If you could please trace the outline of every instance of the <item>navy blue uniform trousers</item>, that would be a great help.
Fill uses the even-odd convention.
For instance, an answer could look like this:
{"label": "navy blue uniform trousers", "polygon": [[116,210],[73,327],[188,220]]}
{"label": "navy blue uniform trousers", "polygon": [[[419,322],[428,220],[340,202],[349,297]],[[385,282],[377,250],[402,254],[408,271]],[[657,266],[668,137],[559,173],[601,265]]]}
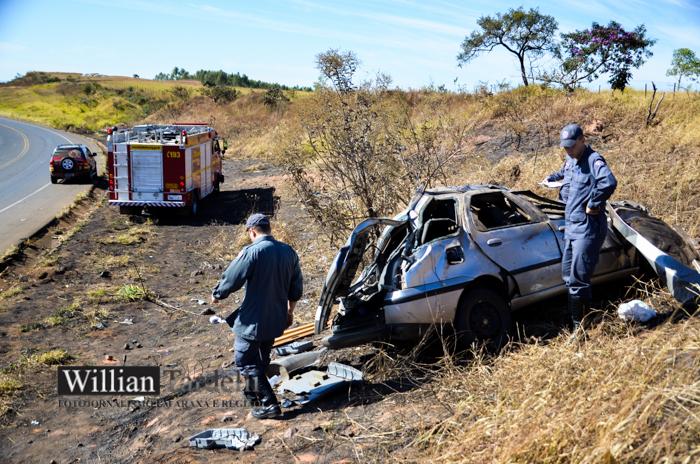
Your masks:
{"label": "navy blue uniform trousers", "polygon": [[567,239],[565,242],[565,246],[562,263],[562,277],[568,289],[570,295],[575,295],[585,302],[590,302],[592,297],[591,284],[591,278],[598,261],[600,252],[606,236],[605,232],[590,237]]}

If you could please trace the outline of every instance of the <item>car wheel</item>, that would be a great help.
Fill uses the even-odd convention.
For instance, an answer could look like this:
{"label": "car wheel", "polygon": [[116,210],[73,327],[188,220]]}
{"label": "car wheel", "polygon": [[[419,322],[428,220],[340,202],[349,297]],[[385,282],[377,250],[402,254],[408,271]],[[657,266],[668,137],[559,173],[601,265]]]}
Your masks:
{"label": "car wheel", "polygon": [[483,344],[489,352],[497,352],[506,344],[511,328],[512,320],[510,311],[503,296],[495,290],[488,288],[467,289],[460,299],[455,317],[455,329],[457,340],[457,344],[460,349],[467,349],[474,343]]}
{"label": "car wheel", "polygon": [[58,180],[58,178],[57,177],[52,175],[51,177],[50,175],[51,183],[53,184],[57,184]]}

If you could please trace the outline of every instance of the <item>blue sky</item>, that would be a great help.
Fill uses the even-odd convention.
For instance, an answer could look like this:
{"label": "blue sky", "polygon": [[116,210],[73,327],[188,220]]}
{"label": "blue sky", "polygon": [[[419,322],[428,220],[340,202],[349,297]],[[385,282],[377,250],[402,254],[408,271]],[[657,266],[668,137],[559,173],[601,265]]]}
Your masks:
{"label": "blue sky", "polygon": [[127,0],[0,0],[0,82],[30,70],[66,71],[149,77],[178,65],[188,70],[213,69],[246,73],[252,78],[292,85],[312,85],[319,76],[314,64],[316,54],[331,48],[355,51],[362,63],[360,77],[372,77],[378,72],[390,74],[395,85],[405,88],[418,88],[429,85],[471,89],[480,82],[520,81],[516,57],[501,50],[486,54],[459,69],[456,59],[461,41],[475,28],[477,18],[519,6],[535,7],[557,19],[561,31],[586,28],[594,21],[605,23],[615,19],[629,30],[641,23],[646,24],[650,37],[659,40],[653,49],[654,56],[634,74],[633,85],[640,88],[654,80],[662,89],[672,86],[674,79],[665,76],[674,49],[687,46],[700,55],[700,0],[576,0],[505,2],[496,0],[448,1],[395,0],[353,1],[292,0],[278,1],[207,0],[203,1]]}

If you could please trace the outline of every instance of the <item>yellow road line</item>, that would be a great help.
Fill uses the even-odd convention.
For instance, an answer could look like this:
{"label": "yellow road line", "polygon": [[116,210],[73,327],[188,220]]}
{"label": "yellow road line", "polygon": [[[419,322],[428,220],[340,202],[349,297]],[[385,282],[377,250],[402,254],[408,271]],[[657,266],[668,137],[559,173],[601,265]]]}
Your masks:
{"label": "yellow road line", "polygon": [[23,141],[23,148],[17,156],[1,165],[0,166],[0,170],[4,169],[24,156],[25,156],[29,149],[30,144],[29,139],[23,132],[13,127],[5,125],[0,123],[0,127],[4,127],[8,129],[12,130],[18,133],[22,137]]}

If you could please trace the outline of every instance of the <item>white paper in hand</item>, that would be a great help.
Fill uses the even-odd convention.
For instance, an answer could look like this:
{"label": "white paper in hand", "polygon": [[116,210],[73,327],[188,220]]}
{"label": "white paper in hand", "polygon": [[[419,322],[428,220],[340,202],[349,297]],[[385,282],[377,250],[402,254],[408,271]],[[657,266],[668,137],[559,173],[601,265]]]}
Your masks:
{"label": "white paper in hand", "polygon": [[551,181],[543,180],[538,184],[547,188],[557,188],[562,187],[563,183],[562,181]]}

